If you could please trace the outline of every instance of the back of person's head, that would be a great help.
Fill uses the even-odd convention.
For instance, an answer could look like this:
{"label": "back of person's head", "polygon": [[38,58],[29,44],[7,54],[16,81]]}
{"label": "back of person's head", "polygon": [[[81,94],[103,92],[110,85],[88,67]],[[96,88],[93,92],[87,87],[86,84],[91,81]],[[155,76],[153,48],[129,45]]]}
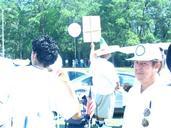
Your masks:
{"label": "back of person's head", "polygon": [[168,48],[166,59],[166,61],[168,68],[170,71],[171,73],[171,43]]}
{"label": "back of person's head", "polygon": [[36,52],[37,58],[37,59],[39,62],[40,63],[45,67],[47,67],[55,62],[58,56],[58,47],[55,40],[54,40],[50,37],[47,35],[43,35],[37,38],[32,41],[32,50],[35,54]]}

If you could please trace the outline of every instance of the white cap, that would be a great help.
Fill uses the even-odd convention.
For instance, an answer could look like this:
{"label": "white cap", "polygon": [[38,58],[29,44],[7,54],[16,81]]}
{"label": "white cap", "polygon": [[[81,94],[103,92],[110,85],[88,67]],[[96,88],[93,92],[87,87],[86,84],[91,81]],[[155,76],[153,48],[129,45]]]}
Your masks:
{"label": "white cap", "polygon": [[126,60],[133,60],[144,61],[157,60],[162,61],[162,54],[158,46],[156,46],[149,44],[139,44],[141,45],[137,45],[136,49],[135,47],[134,57],[133,57],[129,59]]}

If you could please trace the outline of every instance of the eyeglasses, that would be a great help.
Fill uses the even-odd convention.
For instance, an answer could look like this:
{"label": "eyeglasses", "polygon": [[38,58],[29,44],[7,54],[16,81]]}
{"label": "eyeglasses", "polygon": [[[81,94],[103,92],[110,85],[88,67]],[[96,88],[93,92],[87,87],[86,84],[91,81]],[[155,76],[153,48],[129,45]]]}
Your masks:
{"label": "eyeglasses", "polygon": [[151,106],[152,104],[150,100],[149,107],[149,108],[145,108],[144,113],[143,112],[144,118],[142,120],[142,126],[144,127],[148,127],[149,126],[149,122],[147,118],[148,117],[149,117],[151,113],[150,109],[151,109]]}

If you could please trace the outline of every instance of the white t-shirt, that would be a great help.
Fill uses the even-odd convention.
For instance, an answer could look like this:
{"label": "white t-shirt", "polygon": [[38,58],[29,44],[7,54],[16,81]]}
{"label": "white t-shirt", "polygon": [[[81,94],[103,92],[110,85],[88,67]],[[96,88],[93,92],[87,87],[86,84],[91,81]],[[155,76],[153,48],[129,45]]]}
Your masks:
{"label": "white t-shirt", "polygon": [[9,65],[5,63],[3,64],[2,60],[1,62],[0,60],[0,83],[1,81],[0,86],[0,125],[6,125],[4,126],[10,125],[11,117],[11,109],[10,98],[11,88],[10,88],[13,83],[12,84],[11,79],[13,75],[12,75],[14,71],[13,70],[13,65],[11,64]]}
{"label": "white t-shirt", "polygon": [[23,128],[26,117],[27,116],[28,123],[27,121],[28,128],[52,128],[54,127],[53,120],[53,116],[52,111],[55,111],[65,118],[68,119],[70,118],[79,111],[79,103],[71,89],[70,89],[68,85],[64,84],[62,81],[58,80],[56,76],[52,73],[48,72],[45,70],[41,70],[35,67],[31,66],[27,66],[27,67],[18,68],[16,72],[15,82],[14,83],[12,95],[13,113],[12,112],[13,118],[13,128]]}
{"label": "white t-shirt", "polygon": [[116,86],[116,82],[118,82],[118,77],[115,69],[113,64],[107,60],[103,58],[96,58],[95,60],[94,58],[92,62],[91,60],[91,64],[90,68],[93,76],[93,88],[96,94],[97,93],[102,94],[104,95],[113,93]]}
{"label": "white t-shirt", "polygon": [[151,113],[150,114],[149,116],[145,117],[149,122],[149,126],[146,128],[170,128],[171,126],[170,120],[171,118],[171,104],[170,100],[171,96],[171,87],[166,85],[165,83],[162,83],[162,80],[158,78],[156,82],[141,93],[140,91],[141,89],[141,85],[136,85],[131,88],[128,94],[127,102],[125,111],[124,115],[123,128],[143,128],[142,124],[142,120],[144,117],[144,112],[145,108],[150,108]]}

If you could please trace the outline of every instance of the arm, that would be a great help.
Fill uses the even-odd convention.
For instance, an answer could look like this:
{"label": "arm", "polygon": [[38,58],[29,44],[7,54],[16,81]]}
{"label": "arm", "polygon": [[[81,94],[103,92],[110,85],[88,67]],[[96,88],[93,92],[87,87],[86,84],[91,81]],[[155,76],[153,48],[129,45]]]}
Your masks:
{"label": "arm", "polygon": [[120,85],[119,82],[116,82],[116,86],[114,90],[117,91],[122,87]]}
{"label": "arm", "polygon": [[90,62],[91,62],[97,57],[95,53],[95,46],[93,42],[91,42],[90,48],[91,46],[90,55]]}

